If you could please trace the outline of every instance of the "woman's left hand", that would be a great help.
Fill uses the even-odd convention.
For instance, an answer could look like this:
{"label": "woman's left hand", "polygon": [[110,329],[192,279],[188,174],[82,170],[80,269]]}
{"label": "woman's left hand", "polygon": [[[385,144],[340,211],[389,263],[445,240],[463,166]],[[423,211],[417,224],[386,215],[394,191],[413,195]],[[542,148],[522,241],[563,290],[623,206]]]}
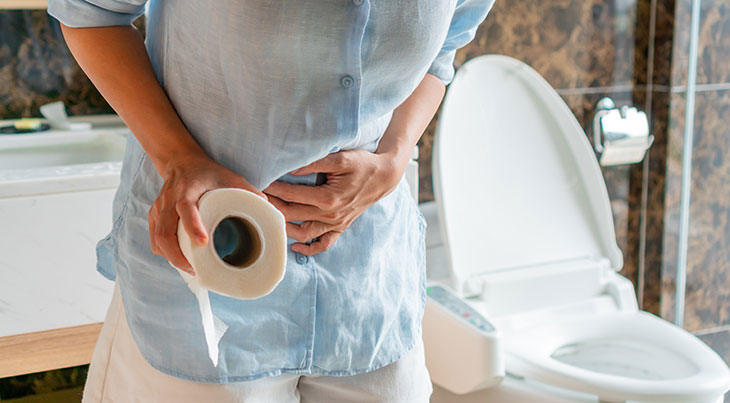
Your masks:
{"label": "woman's left hand", "polygon": [[[346,150],[330,154],[323,158],[290,173],[294,175],[304,175],[314,173],[326,173],[327,179],[325,184],[317,186],[295,185],[278,182],[273,183],[263,191],[267,195],[270,202],[283,213],[287,222],[286,227],[288,236],[300,242],[292,244],[292,250],[307,255],[314,255],[325,251],[330,248],[355,219],[373,204],[395,189],[403,174],[407,161],[402,161],[390,154],[378,154],[363,150]],[[300,225],[290,221],[303,221]]]}

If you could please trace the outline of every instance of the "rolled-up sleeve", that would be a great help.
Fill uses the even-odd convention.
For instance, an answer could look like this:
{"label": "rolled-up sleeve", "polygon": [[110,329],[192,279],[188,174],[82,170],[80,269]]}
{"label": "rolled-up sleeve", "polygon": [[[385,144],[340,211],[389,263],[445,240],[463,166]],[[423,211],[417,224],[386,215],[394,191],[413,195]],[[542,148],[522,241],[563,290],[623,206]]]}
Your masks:
{"label": "rolled-up sleeve", "polygon": [[452,81],[455,72],[453,64],[456,52],[459,48],[463,47],[473,40],[475,36],[477,28],[485,19],[495,0],[458,0],[445,41],[440,51],[427,72],[441,79],[447,85]]}
{"label": "rolled-up sleeve", "polygon": [[144,12],[145,4],[147,0],[48,0],[48,13],[65,25],[71,27],[88,27],[121,26],[129,25]]}

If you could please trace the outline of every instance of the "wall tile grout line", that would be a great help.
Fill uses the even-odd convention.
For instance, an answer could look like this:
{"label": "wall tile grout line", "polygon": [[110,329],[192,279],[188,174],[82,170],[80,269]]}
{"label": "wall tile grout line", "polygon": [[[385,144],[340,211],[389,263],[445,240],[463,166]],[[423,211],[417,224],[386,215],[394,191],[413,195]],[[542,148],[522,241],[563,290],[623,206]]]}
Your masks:
{"label": "wall tile grout line", "polygon": [[[730,90],[730,83],[713,83],[709,84],[697,84],[695,87],[695,92],[706,92],[713,91]],[[687,85],[678,85],[670,87],[670,93],[682,93],[687,91]]]}
{"label": "wall tile grout line", "polygon": [[[640,91],[646,91],[668,93],[679,93],[686,92],[686,85],[682,85],[672,86],[656,84],[648,85],[630,85],[625,85],[592,87],[560,88],[555,90],[561,95],[583,95],[609,93]],[[726,90],[730,90],[730,83],[712,83],[708,84],[697,84],[695,88],[695,92],[704,92]]]}
{"label": "wall tile grout line", "polygon": [[567,88],[556,89],[557,93],[561,95],[578,95],[595,94],[599,94],[609,92],[630,92],[636,89],[637,86],[630,84],[626,85],[609,86],[597,87],[589,87]]}
{"label": "wall tile grout line", "polygon": [[729,331],[730,331],[730,325],[721,325],[723,326],[712,327],[714,328],[703,329],[692,333],[696,336],[702,336],[711,334],[724,332]]}

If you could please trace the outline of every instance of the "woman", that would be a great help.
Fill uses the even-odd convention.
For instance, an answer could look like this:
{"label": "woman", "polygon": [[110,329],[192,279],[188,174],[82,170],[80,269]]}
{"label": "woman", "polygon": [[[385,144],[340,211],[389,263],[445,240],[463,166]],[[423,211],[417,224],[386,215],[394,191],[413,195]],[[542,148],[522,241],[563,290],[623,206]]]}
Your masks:
{"label": "woman", "polygon": [[[144,11],[145,0],[49,0],[49,13],[60,21],[69,47],[81,66],[132,131],[115,202],[112,233],[98,245],[99,271],[118,284],[92,361],[84,401],[256,401],[426,402],[431,392],[419,329],[425,301],[424,222],[402,178],[411,151],[433,116],[453,75],[454,51],[470,41],[494,0],[321,0],[308,2],[276,0],[182,1],[150,1],[146,45],[130,23]],[[286,277],[272,293],[258,300],[243,301],[212,294],[212,309],[229,327],[221,340],[218,366],[214,366],[208,356],[194,297],[172,265],[194,274],[177,245],[177,221],[201,246],[212,238],[201,223],[196,204],[203,192],[220,187],[244,188],[265,198],[285,214],[290,244]],[[315,184],[315,173],[326,176],[325,184]]]}

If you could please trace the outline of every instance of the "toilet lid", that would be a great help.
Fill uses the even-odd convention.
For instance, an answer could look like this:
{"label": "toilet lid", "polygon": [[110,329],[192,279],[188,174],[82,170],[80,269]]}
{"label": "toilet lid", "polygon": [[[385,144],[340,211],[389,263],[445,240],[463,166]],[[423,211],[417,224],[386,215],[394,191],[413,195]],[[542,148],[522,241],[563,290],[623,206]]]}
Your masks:
{"label": "toilet lid", "polygon": [[453,276],[462,280],[478,274],[577,259],[606,257],[615,271],[622,267],[622,255],[616,243],[612,213],[604,180],[594,153],[582,128],[569,108],[553,88],[535,71],[523,62],[506,56],[488,55],[472,59],[460,68],[449,88],[442,107],[434,145],[433,180],[446,250]]}

